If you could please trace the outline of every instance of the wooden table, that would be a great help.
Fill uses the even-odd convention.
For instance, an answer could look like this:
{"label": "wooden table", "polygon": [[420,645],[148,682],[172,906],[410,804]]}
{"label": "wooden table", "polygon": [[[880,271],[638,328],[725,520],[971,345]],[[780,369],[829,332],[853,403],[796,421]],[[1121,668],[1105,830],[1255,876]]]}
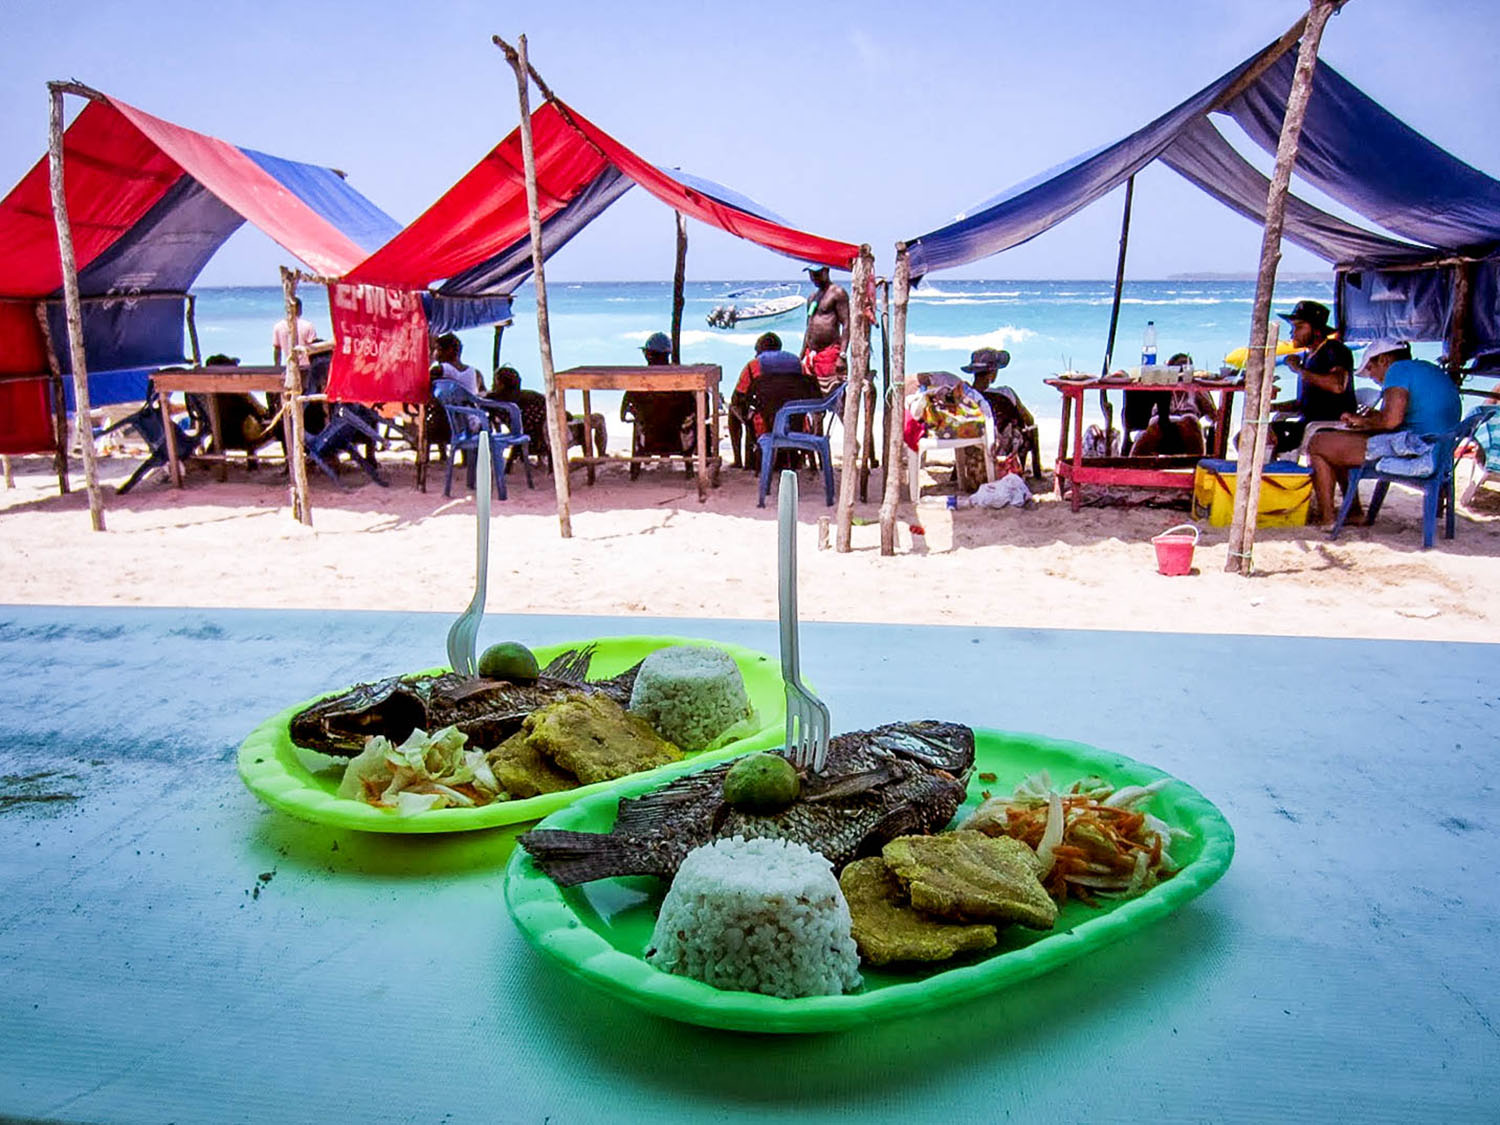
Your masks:
{"label": "wooden table", "polygon": [[[218,480],[225,481],[227,459],[223,444],[217,394],[256,392],[279,393],[284,391],[285,370],[278,366],[210,366],[201,368],[157,371],[151,375],[151,382],[158,394],[172,479],[175,487],[182,488],[182,471],[176,443],[177,432],[171,417],[170,397],[174,393],[201,393],[207,395],[210,426],[215,453],[197,455],[217,463]],[[283,423],[287,449],[294,447],[288,414],[283,415]]]}
{"label": "wooden table", "polygon": [[[1193,488],[1193,471],[1200,457],[1196,455],[1162,455],[1146,457],[1083,457],[1083,395],[1088,389],[1106,392],[1112,389],[1143,392],[1204,391],[1218,396],[1212,457],[1223,458],[1227,449],[1233,397],[1244,383],[1194,382],[1171,384],[1146,384],[1107,379],[1071,380],[1056,378],[1044,380],[1063,395],[1058,455],[1055,470],[1055,486],[1060,498],[1071,488],[1071,507],[1074,512],[1080,511],[1082,499],[1079,486],[1088,484],[1186,490]],[[1073,451],[1069,455],[1070,437]]]}
{"label": "wooden table", "polygon": [[[675,455],[635,455],[612,457],[593,449],[592,428],[589,424],[591,392],[597,390],[648,391],[691,391],[695,393],[697,438],[695,459],[699,501],[706,501],[710,484],[717,488],[721,459],[718,453],[717,417],[721,403],[719,387],[722,376],[721,366],[712,364],[689,365],[621,366],[580,366],[555,373],[555,381],[566,412],[566,391],[579,389],[583,394],[583,456],[575,462],[586,468],[588,483],[595,483],[595,465],[613,463],[645,463],[670,462]],[[563,458],[569,469],[575,461]],[[710,395],[713,409],[709,410]]]}

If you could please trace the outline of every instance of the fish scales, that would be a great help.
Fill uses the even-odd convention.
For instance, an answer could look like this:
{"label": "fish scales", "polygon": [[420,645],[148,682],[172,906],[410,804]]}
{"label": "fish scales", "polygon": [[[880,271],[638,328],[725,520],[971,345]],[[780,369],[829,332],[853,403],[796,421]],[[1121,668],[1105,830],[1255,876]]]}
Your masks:
{"label": "fish scales", "polygon": [[781,838],[801,842],[826,856],[837,871],[857,857],[874,853],[896,836],[940,831],[951,819],[964,798],[975,751],[971,728],[926,719],[840,735],[832,739],[822,775],[803,774],[803,794],[788,809],[771,817],[739,813],[722,800],[722,784],[731,762],[680,778],[657,791],[621,801],[614,829],[608,834],[536,829],[519,838],[542,870],[563,886],[619,875],[654,875],[671,879],[688,852],[712,840],[732,836]]}

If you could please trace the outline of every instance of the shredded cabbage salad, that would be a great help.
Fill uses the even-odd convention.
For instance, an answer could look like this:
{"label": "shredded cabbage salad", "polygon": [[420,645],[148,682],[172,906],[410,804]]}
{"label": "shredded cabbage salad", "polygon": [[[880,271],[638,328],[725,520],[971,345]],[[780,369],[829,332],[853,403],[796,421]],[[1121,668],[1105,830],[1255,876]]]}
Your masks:
{"label": "shredded cabbage salad", "polygon": [[349,762],[336,795],[361,800],[379,807],[392,808],[403,816],[451,806],[472,807],[507,799],[482,750],[464,750],[468,737],[452,725],[429,735],[418,727],[398,747],[382,734],[367,738],[364,750]]}

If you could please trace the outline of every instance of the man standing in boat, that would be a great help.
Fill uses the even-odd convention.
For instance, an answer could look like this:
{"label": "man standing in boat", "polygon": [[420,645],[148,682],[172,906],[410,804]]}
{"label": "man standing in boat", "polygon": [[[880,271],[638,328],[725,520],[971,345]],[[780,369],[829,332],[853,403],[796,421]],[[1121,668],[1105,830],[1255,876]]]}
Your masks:
{"label": "man standing in boat", "polygon": [[831,282],[830,271],[827,266],[806,267],[816,288],[815,294],[808,299],[811,306],[802,343],[801,355],[804,372],[817,378],[822,393],[827,396],[840,381],[840,360],[847,348],[849,340],[850,307],[848,294],[843,288]]}

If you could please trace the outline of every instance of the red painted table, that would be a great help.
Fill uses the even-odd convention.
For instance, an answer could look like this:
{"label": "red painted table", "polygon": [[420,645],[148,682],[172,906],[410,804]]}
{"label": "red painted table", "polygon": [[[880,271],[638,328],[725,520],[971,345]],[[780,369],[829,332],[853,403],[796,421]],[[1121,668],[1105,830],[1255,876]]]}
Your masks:
{"label": "red painted table", "polygon": [[1195,455],[1172,455],[1141,457],[1084,457],[1083,452],[1083,400],[1085,391],[1100,390],[1102,402],[1108,402],[1105,393],[1112,389],[1154,392],[1169,391],[1204,391],[1218,396],[1213,456],[1222,459],[1227,448],[1233,395],[1244,387],[1242,382],[1205,381],[1171,384],[1144,384],[1113,379],[1074,380],[1056,378],[1044,380],[1063,395],[1058,455],[1055,470],[1055,486],[1060,498],[1071,494],[1072,511],[1080,511],[1082,500],[1080,485],[1093,485],[1192,490],[1194,469],[1199,458]]}

